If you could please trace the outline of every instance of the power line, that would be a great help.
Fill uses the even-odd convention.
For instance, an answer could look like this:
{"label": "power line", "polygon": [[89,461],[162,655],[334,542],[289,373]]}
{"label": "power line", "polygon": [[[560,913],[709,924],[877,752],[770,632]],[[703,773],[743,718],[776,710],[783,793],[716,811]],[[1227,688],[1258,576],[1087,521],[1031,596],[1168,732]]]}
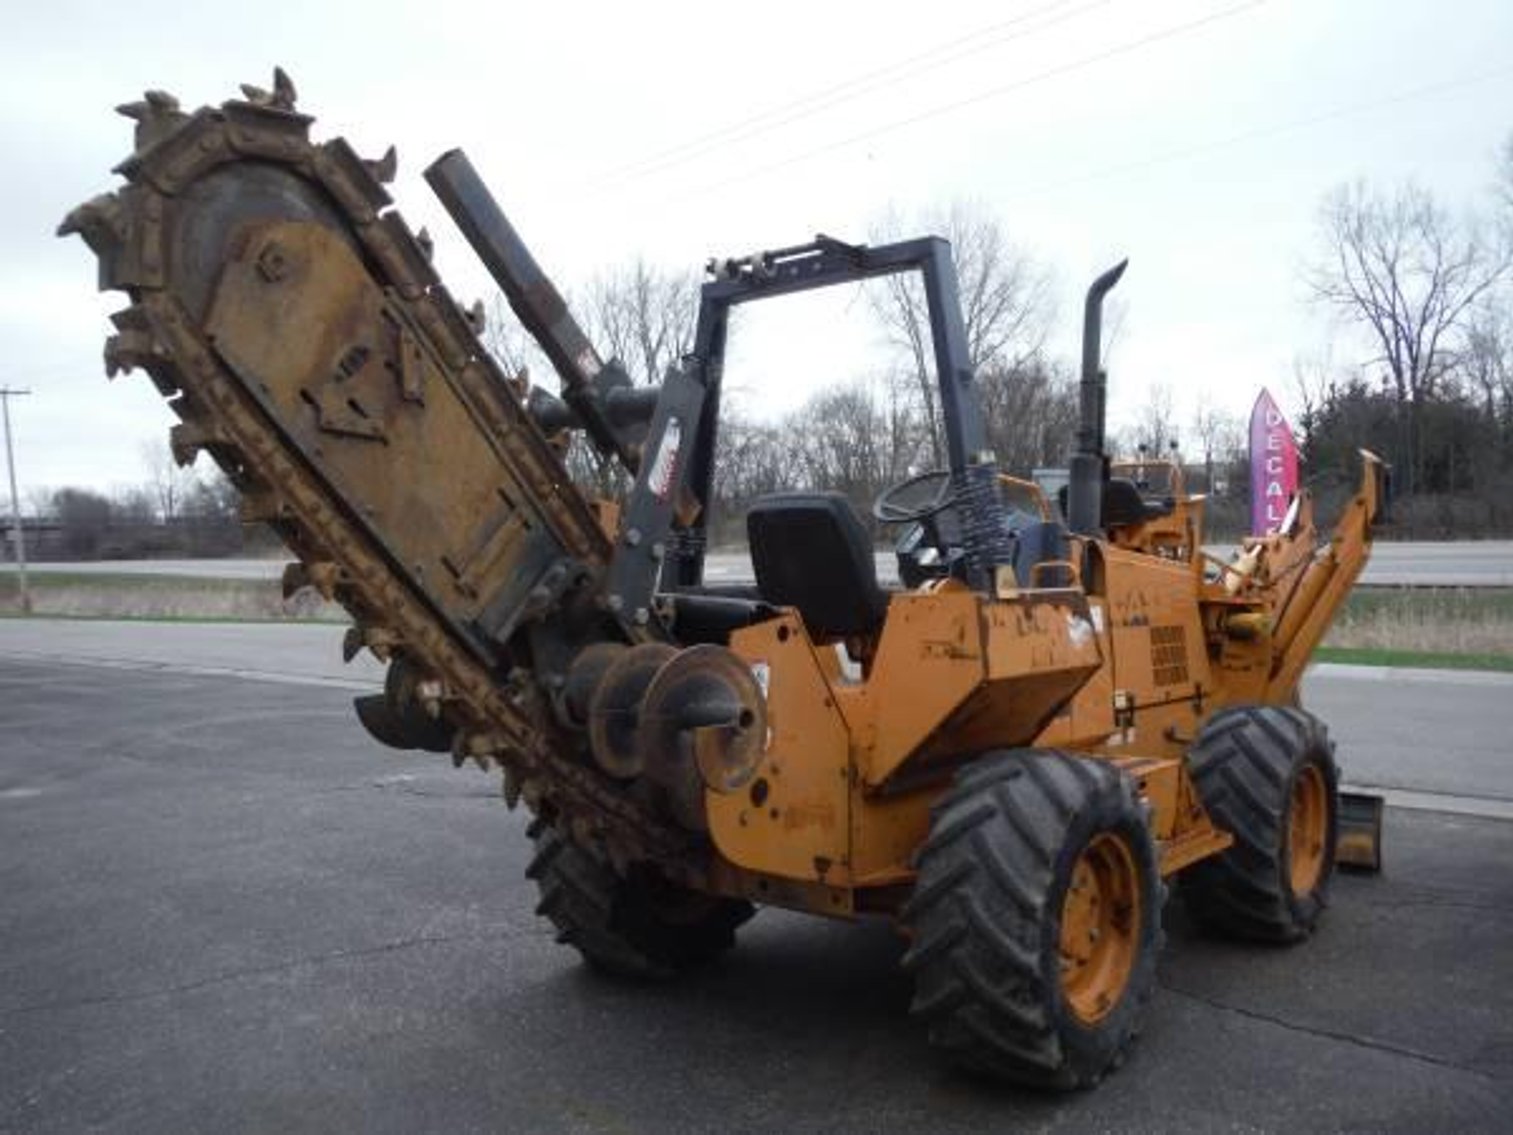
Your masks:
{"label": "power line", "polygon": [[979,29],[916,54],[759,112],[610,170],[604,177],[613,178],[623,174],[634,175],[641,166],[660,163],[693,148],[717,141],[728,135],[761,125],[777,117],[870,83],[917,62],[931,58],[943,52],[1064,6],[1069,0],[1058,0],[1047,6]]}
{"label": "power line", "polygon": [[993,88],[892,121],[765,165],[743,171],[738,175],[679,194],[671,195],[673,200],[699,196],[813,159],[824,154],[980,104],[1049,80],[1080,71],[1118,57],[1131,54],[1160,42],[1203,28],[1262,5],[1267,0],[1246,0],[1246,2],[1138,38],[1113,47]]}
{"label": "power line", "polygon": [[981,29],[835,85],[769,109],[611,170],[589,194],[601,192],[685,163],[714,150],[755,137],[882,89],[986,50],[1029,37],[1106,5],[1110,0],[1096,0],[1011,35],[997,35],[1064,7],[1069,0],[1059,1]]}
{"label": "power line", "polygon": [[1090,182],[1198,157],[1210,152],[1360,114],[1477,85],[1513,75],[1513,65],[1458,79],[1452,79],[1424,85],[1366,101],[1347,104],[1314,114],[1262,125],[1227,137],[1173,150],[1152,157],[1102,168],[1068,178],[1040,184],[1012,196],[1019,198],[1034,196]]}
{"label": "power line", "polygon": [[5,440],[12,510],[12,536],[15,549],[21,606],[24,613],[31,613],[32,607],[27,578],[24,540],[22,528],[16,477],[9,409],[10,398],[29,395],[31,390],[6,387],[0,387],[0,411],[3,415]]}

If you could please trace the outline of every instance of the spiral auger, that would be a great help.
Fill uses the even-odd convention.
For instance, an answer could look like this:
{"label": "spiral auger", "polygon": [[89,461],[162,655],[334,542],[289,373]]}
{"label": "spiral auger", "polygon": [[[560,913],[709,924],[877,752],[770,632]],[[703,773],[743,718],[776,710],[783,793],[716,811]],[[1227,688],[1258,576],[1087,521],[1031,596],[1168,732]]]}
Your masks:
{"label": "spiral auger", "polygon": [[386,193],[399,161],[393,147],[376,160],[362,159],[341,137],[315,144],[288,74],[277,68],[270,88],[243,85],[243,98],[186,113],[173,95],[155,90],[117,109],[135,122],[133,153],[115,168],[126,183],[71,210],[57,232],[81,236],[98,257],[100,288],[125,291],[131,303],[114,315],[104,353],[106,373],[147,372],[178,418],[169,440],[180,465],[207,451],[242,493],[242,518],[271,524],[298,559],[284,574],[286,592],[308,585],[345,608],[355,620],[342,648],[348,661],[364,648],[390,665],[389,704],[368,707],[400,739],[448,740],[455,761],[502,769],[504,796],[512,807],[520,800],[611,862],[678,861],[687,837],[575,754],[583,742],[566,736],[531,668],[526,623],[584,604],[610,558],[607,538],[511,383],[481,344],[482,305],[465,312],[432,269],[430,235],[412,233]]}

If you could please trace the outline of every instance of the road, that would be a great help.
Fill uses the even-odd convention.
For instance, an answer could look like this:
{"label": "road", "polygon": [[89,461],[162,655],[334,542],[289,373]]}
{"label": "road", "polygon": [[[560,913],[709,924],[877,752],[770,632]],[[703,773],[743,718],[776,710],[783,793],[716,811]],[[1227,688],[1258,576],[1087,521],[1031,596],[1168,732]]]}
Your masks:
{"label": "road", "polygon": [[1362,576],[1362,583],[1373,585],[1454,586],[1513,586],[1513,541],[1439,542],[1378,542],[1374,544],[1371,559]]}
{"label": "road", "polygon": [[[1439,586],[1513,586],[1513,540],[1439,543],[1377,543],[1361,581],[1370,585]],[[178,575],[201,578],[277,579],[282,571],[285,559],[212,560],[109,561],[94,563],[46,563],[33,565],[37,572],[67,572]],[[707,574],[712,583],[752,578],[749,560],[739,552],[715,552],[707,560]],[[877,554],[879,577],[886,582],[896,579],[896,561],[891,553]]]}
{"label": "road", "polygon": [[[1353,785],[1392,790],[1393,803],[1513,819],[1513,763],[1504,740],[1513,734],[1513,675],[1322,665],[1312,667],[1305,682],[1304,700],[1330,724],[1347,780]],[[0,619],[0,658],[104,663],[118,668],[159,669],[210,676],[226,676],[365,691],[381,683],[382,667],[365,652],[347,666],[339,657],[343,627],[330,624],[196,624]]]}
{"label": "road", "polygon": [[88,635],[39,646],[0,622],[0,887],[0,1130],[498,1130],[540,1132],[1240,1131],[1503,1131],[1513,1071],[1513,823],[1390,808],[1386,876],[1339,878],[1324,929],[1298,950],[1251,949],[1200,937],[1171,903],[1159,987],[1132,1062],[1093,1093],[1053,1099],[988,1088],[937,1065],[906,1015],[909,991],[896,967],[901,946],[886,925],[837,925],[766,910],[727,960],[670,988],[628,987],[593,978],[532,914],[522,815],[505,812],[492,777],[377,748],[352,721],[343,676],[324,660],[291,668],[330,628],[278,628],[287,638],[250,636],[244,677],[225,674],[226,628],[150,627],[85,661]]}

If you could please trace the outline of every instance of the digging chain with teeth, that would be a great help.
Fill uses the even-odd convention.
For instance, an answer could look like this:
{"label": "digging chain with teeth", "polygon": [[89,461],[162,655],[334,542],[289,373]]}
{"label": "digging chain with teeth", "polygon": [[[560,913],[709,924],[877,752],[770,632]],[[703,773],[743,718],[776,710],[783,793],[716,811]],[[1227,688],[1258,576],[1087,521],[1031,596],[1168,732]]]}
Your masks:
{"label": "digging chain with teeth", "polygon": [[453,758],[502,768],[504,799],[553,815],[557,827],[619,865],[651,859],[688,883],[698,883],[697,856],[688,855],[688,837],[619,791],[598,772],[574,761],[529,678],[516,673],[502,682],[473,638],[403,570],[361,514],[288,437],[265,394],[239,377],[172,291],[174,265],[166,234],[172,210],[193,207],[187,192],[208,175],[235,163],[277,165],[320,189],[362,251],[385,294],[425,337],[474,413],[487,421],[507,463],[530,491],[562,546],[589,563],[608,555],[591,513],[561,471],[560,461],[515,399],[484,396],[484,386],[506,382],[477,336],[477,319],[462,312],[430,267],[429,238],[413,236],[380,184],[394,176],[395,152],[364,162],[340,137],[316,146],[309,140],[310,117],[295,112],[295,87],[279,69],[271,91],[244,85],[245,98],[185,114],[174,97],[158,90],[118,110],[136,120],[135,152],[115,169],[128,183],[71,211],[58,232],[81,234],[101,260],[100,287],[126,291],[133,303],[112,317],[116,330],[104,349],[107,374],[145,369],[182,421],[171,433],[175,458],[187,464],[201,448],[209,452],[242,492],[244,518],[270,522],[302,563],[287,578],[311,584],[347,608],[356,622],[347,639],[347,658],[365,646],[386,662],[398,651],[428,674],[429,710],[455,725]]}

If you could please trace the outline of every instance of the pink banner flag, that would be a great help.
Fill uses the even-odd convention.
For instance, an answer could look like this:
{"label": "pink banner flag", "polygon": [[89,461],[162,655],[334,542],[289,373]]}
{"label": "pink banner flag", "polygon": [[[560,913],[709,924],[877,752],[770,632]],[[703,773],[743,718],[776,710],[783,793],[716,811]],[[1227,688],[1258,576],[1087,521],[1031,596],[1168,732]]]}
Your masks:
{"label": "pink banner flag", "polygon": [[1255,402],[1250,421],[1250,464],[1252,533],[1262,535],[1277,531],[1285,519],[1290,502],[1298,487],[1298,463],[1296,442],[1291,428],[1269,393],[1264,388]]}

